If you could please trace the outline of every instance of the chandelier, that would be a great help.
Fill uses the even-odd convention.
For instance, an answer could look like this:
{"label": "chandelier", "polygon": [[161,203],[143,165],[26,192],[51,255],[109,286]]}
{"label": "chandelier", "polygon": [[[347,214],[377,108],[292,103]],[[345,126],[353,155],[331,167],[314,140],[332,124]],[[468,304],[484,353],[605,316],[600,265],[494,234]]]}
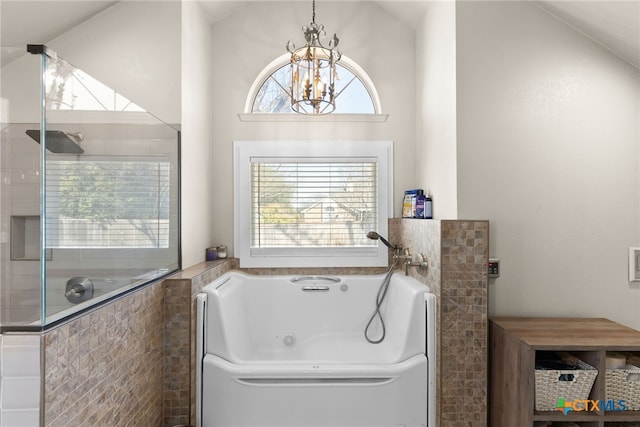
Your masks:
{"label": "chandelier", "polygon": [[290,90],[292,110],[298,113],[318,115],[332,113],[335,109],[335,81],[337,77],[336,64],[341,59],[341,54],[337,49],[339,40],[335,33],[326,47],[321,41],[326,35],[323,25],[315,24],[315,0],[313,0],[312,12],[312,21],[309,26],[301,27],[307,44],[303,47],[296,49],[295,45],[290,39],[286,47],[291,56],[291,85]]}

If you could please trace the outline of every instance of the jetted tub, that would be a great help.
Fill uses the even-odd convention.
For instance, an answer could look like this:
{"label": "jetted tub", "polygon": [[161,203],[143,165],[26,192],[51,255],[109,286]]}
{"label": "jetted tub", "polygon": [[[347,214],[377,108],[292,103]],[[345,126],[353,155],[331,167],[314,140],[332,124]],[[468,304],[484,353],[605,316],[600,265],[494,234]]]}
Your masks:
{"label": "jetted tub", "polygon": [[[426,286],[412,278],[396,273],[392,277],[381,311],[386,327],[386,337],[380,344],[372,344],[365,339],[365,327],[375,310],[377,293],[385,275],[307,276],[256,276],[230,271],[205,287],[197,299],[197,427],[245,426],[435,426],[435,298]],[[381,336],[380,322],[376,317],[368,335],[375,340]]]}

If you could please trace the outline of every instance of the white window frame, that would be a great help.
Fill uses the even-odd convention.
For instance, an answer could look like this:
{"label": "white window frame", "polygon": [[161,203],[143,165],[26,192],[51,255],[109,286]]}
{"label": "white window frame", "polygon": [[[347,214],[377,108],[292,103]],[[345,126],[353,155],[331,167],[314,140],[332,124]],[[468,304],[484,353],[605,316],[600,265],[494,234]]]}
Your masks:
{"label": "white window frame", "polygon": [[393,217],[393,141],[259,141],[250,141],[234,141],[233,150],[234,174],[234,250],[242,268],[275,267],[375,267],[388,265],[388,248],[380,243],[373,247],[322,248],[251,248],[251,160],[256,158],[283,159],[301,161],[321,158],[328,161],[348,158],[359,159],[366,158],[377,163],[378,179],[377,192],[378,208],[376,232],[386,237],[388,229],[388,218]]}
{"label": "white window frame", "polygon": [[[278,70],[282,67],[290,64],[291,58],[291,54],[285,53],[272,61],[261,71],[254,81],[249,91],[245,102],[244,113],[251,115],[292,115],[299,116],[299,114],[292,111],[289,113],[253,113],[252,111],[256,96],[267,80]],[[371,100],[374,109],[374,113],[359,113],[363,115],[382,115],[382,109],[380,99],[378,93],[372,80],[365,71],[365,70],[349,57],[342,55],[339,64],[352,73],[360,80],[367,91]]]}

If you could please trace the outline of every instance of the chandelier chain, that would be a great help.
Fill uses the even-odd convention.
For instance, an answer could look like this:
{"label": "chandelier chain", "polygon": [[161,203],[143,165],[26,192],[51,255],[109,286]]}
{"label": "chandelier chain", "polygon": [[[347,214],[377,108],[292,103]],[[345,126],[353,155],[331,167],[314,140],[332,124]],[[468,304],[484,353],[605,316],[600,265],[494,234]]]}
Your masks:
{"label": "chandelier chain", "polygon": [[316,15],[315,8],[315,0],[313,0],[312,3],[312,21],[315,25],[315,19]]}

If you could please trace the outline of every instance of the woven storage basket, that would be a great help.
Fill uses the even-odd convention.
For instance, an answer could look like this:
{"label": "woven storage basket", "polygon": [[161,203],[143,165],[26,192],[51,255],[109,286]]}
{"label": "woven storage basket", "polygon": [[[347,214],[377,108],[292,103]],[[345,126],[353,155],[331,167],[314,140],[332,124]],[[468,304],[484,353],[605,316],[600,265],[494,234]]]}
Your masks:
{"label": "woven storage basket", "polygon": [[565,402],[588,399],[592,387],[598,373],[596,369],[576,357],[570,355],[565,353],[558,353],[563,361],[577,366],[581,369],[569,370],[549,370],[535,369],[535,409],[539,411],[554,411],[559,398],[563,398]]}
{"label": "woven storage basket", "polygon": [[605,377],[605,398],[616,402],[622,400],[626,400],[626,409],[635,411],[640,410],[640,356],[630,353],[624,353],[627,359],[627,367],[624,369],[607,369]]}

